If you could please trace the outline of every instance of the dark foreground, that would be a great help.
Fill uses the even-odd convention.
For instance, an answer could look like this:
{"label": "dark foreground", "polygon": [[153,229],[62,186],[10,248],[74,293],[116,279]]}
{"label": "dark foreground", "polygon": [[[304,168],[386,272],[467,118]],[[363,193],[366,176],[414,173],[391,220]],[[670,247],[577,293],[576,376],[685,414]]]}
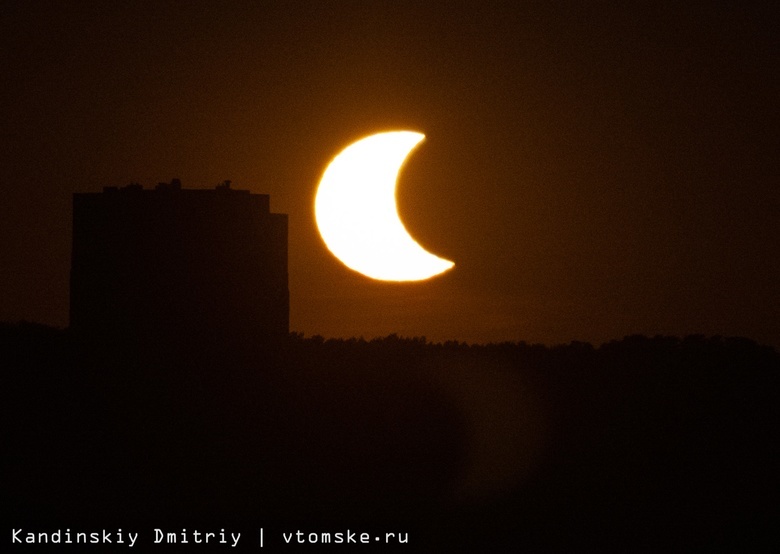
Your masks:
{"label": "dark foreground", "polygon": [[[83,344],[58,330],[30,324],[0,326],[0,367],[2,371],[2,527],[0,550],[27,551],[33,547],[12,543],[14,537],[54,540],[59,529],[61,544],[45,544],[46,551],[106,551],[105,532],[114,550],[129,548],[129,533],[138,533],[132,551],[196,550],[214,549],[227,551],[259,549],[261,528],[265,550],[312,550],[328,539],[327,550],[372,551],[557,551],[776,551],[780,546],[778,454],[780,356],[773,350],[745,339],[630,337],[595,348],[581,342],[554,348],[521,344],[477,346],[390,337],[375,341],[326,341],[297,337],[236,351],[201,343],[174,350]],[[99,544],[64,545],[67,529],[73,542],[78,532],[101,532]],[[176,547],[166,541],[175,532]]]}

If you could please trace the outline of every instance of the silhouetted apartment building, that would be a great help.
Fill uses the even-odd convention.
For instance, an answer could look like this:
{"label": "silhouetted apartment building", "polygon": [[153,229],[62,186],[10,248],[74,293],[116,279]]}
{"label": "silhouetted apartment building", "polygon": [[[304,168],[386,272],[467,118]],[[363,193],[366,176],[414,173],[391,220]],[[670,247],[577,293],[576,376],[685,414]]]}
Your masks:
{"label": "silhouetted apartment building", "polygon": [[134,184],[122,188],[106,187],[102,193],[76,193],[73,197],[73,241],[70,286],[70,327],[76,334],[88,338],[111,338],[146,344],[197,344],[201,341],[227,341],[231,344],[289,333],[289,303],[287,261],[287,215],[271,213],[269,196],[231,189],[229,180],[213,189],[182,190],[180,180],[160,184],[153,191]]}

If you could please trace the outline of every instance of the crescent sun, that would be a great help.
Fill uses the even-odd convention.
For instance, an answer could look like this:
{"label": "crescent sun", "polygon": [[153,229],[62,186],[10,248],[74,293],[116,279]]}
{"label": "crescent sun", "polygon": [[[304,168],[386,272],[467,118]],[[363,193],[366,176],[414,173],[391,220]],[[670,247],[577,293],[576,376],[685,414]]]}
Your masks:
{"label": "crescent sun", "polygon": [[362,139],[348,146],[335,157],[324,173],[319,185],[315,201],[315,215],[320,234],[328,248],[340,261],[350,268],[373,279],[392,281],[415,281],[427,279],[450,269],[454,264],[427,251],[410,236],[399,217],[395,195],[398,174],[409,153],[424,139],[424,134],[408,131],[394,131],[376,134]]}

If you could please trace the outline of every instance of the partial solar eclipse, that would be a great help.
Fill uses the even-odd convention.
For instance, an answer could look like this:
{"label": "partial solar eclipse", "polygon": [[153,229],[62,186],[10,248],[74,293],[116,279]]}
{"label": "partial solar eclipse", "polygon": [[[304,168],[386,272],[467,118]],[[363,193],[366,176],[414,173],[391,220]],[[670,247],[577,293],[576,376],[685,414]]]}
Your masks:
{"label": "partial solar eclipse", "polygon": [[416,281],[430,278],[453,267],[454,263],[426,251],[409,235],[399,217],[395,195],[397,176],[407,156],[424,138],[424,134],[408,131],[396,131],[376,134],[362,139],[352,144],[339,153],[328,166],[319,184],[315,202],[315,214],[319,231],[329,250],[346,266],[370,278],[389,281]]}

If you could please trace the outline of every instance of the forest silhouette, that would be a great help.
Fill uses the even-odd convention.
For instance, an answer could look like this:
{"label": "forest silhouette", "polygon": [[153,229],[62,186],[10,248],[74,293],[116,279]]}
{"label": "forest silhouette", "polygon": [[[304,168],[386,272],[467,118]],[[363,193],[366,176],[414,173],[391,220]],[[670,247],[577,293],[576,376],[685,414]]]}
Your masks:
{"label": "forest silhouette", "polygon": [[521,343],[477,345],[390,336],[374,340],[307,338],[297,334],[238,350],[201,342],[183,350],[121,348],[80,341],[65,330],[30,323],[0,324],[4,450],[2,474],[3,519],[9,524],[152,524],[159,521],[272,527],[294,521],[406,525],[419,546],[488,551],[506,543],[541,549],[598,547],[620,549],[729,547],[751,552],[778,542],[776,493],[780,358],[775,350],[744,338],[632,336],[598,346],[577,342],[553,347]]}

